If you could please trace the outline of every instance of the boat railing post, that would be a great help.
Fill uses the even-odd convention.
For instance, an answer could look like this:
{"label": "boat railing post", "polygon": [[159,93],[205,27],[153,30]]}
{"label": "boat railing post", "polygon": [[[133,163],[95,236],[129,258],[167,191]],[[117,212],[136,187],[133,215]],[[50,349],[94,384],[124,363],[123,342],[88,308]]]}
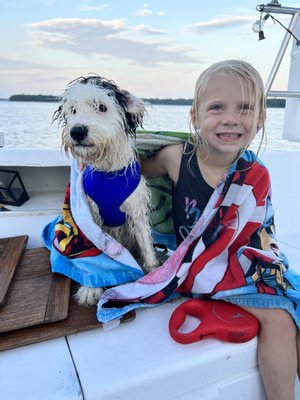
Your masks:
{"label": "boat railing post", "polygon": [[0,148],[3,147],[4,147],[4,132],[0,132]]}
{"label": "boat railing post", "polygon": [[[277,56],[274,63],[268,79],[265,86],[265,91],[266,97],[270,91],[270,89],[272,85],[278,70],[287,48],[290,40],[291,36],[289,32],[286,32]],[[289,27],[288,29],[292,32],[294,31],[300,14],[298,12],[293,15],[293,16],[290,22]]]}
{"label": "boat railing post", "polygon": [[300,19],[298,19],[297,25],[295,29],[295,35],[298,40],[294,40],[290,57],[290,64],[288,86],[288,91],[298,94],[292,97],[287,98],[286,100],[282,133],[282,138],[286,140],[300,142],[300,45],[299,41],[300,33]]}
{"label": "boat railing post", "polygon": [[[300,142],[300,76],[299,72],[300,62],[300,44],[299,40],[300,30],[300,8],[282,7],[277,1],[274,0],[266,5],[258,5],[256,9],[262,13],[266,13],[268,17],[269,13],[288,14],[292,15],[289,25],[282,42],[265,86],[265,93],[266,97],[282,97],[286,98],[282,135],[283,139]],[[288,87],[286,91],[272,91],[270,90],[287,49],[287,48],[292,35],[295,40],[292,47],[290,66]]]}

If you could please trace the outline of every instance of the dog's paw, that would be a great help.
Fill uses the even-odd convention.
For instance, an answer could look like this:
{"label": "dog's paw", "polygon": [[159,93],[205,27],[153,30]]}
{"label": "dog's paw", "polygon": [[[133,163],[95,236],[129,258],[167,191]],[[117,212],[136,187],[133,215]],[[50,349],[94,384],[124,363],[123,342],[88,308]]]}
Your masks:
{"label": "dog's paw", "polygon": [[145,274],[147,274],[154,270],[158,267],[158,265],[154,266],[153,264],[152,266],[146,265],[147,266],[143,265],[142,269]]}
{"label": "dog's paw", "polygon": [[155,246],[155,252],[151,252],[147,254],[146,255],[143,263],[143,267],[142,268],[145,273],[148,273],[154,270],[158,267],[162,265],[168,258],[168,249],[164,247],[160,249],[159,245]]}
{"label": "dog's paw", "polygon": [[157,258],[156,260],[151,262],[152,263],[144,263],[142,268],[144,272],[144,273],[148,273],[154,270],[162,264]]}
{"label": "dog's paw", "polygon": [[100,298],[103,293],[103,289],[101,288],[89,288],[84,286],[80,286],[76,293],[73,296],[73,297],[77,303],[81,305],[88,306],[97,304]]}

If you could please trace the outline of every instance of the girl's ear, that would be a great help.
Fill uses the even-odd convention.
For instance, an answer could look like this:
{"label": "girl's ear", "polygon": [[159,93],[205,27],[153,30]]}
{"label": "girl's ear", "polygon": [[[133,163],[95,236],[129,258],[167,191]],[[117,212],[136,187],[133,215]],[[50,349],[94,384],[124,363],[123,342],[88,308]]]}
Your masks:
{"label": "girl's ear", "polygon": [[258,123],[256,129],[256,133],[258,133],[262,127],[262,124]]}
{"label": "girl's ear", "polygon": [[197,121],[197,117],[195,112],[193,108],[191,108],[190,112],[190,116],[192,124],[195,128],[196,128],[198,124]]}
{"label": "girl's ear", "polygon": [[194,125],[196,121],[196,118],[195,113],[193,108],[191,108],[190,113],[190,114],[191,121]]}
{"label": "girl's ear", "polygon": [[266,117],[266,113],[264,112],[259,116],[257,124],[257,133],[262,127]]}

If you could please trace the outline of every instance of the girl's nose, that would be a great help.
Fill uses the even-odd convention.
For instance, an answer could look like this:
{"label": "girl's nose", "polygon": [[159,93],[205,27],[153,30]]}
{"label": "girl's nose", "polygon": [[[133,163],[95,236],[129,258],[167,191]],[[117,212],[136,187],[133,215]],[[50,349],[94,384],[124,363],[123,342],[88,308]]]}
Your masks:
{"label": "girl's nose", "polygon": [[239,123],[239,119],[237,113],[235,112],[228,111],[223,114],[222,123],[225,125],[237,125]]}

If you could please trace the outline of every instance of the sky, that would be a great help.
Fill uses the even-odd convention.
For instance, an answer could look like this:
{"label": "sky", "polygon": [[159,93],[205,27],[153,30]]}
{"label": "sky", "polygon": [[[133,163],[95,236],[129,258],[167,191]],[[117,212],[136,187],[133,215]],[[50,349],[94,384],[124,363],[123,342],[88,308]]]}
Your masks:
{"label": "sky", "polygon": [[[253,32],[252,24],[261,17],[255,6],[263,3],[252,0],[216,0],[212,1],[192,0],[150,0],[146,2],[134,0],[0,0],[0,98],[7,98],[14,94],[33,94],[60,95],[70,81],[80,76],[86,76],[90,73],[98,74],[116,82],[118,86],[144,98],[192,98],[196,81],[201,72],[211,64],[225,59],[236,58],[250,62],[256,67],[266,82],[286,31],[278,24],[268,19],[264,26],[265,40],[258,41],[258,34]],[[290,46],[272,88],[272,90],[286,90],[288,75]],[[274,14],[287,27],[291,17]],[[284,6],[300,7],[300,0],[292,0]]]}

